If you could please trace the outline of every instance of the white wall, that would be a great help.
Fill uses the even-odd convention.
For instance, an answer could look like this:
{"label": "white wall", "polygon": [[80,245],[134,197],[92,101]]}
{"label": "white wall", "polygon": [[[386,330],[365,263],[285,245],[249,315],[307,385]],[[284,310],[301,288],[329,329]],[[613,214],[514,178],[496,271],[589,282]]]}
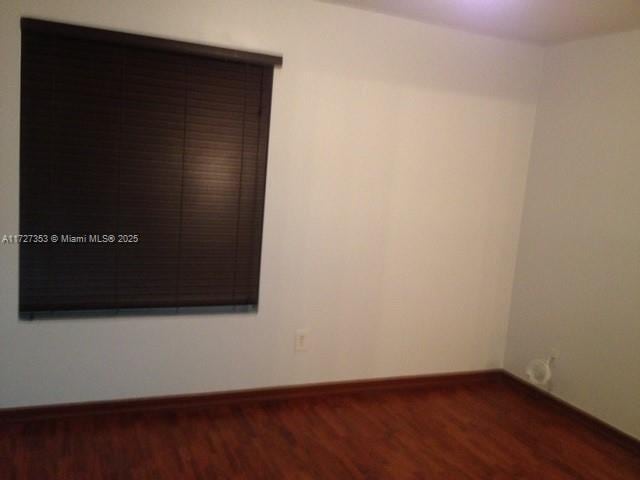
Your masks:
{"label": "white wall", "polygon": [[514,289],[505,367],[520,375],[531,358],[547,355],[554,348],[559,351],[553,388],[555,394],[631,434],[640,436],[640,31],[576,42],[550,49],[547,54],[528,183]]}
{"label": "white wall", "polygon": [[[283,53],[285,67],[276,72],[267,189],[260,308],[259,314],[174,316],[21,322],[17,318],[18,253],[16,246],[0,246],[0,407],[211,391],[358,378],[483,369],[502,366],[510,296],[542,53],[535,48],[306,0],[190,0],[186,1],[100,0],[2,0],[0,42],[0,233],[14,233],[18,227],[19,15],[26,15],[225,46]],[[309,327],[309,352],[293,355],[294,329]]]}

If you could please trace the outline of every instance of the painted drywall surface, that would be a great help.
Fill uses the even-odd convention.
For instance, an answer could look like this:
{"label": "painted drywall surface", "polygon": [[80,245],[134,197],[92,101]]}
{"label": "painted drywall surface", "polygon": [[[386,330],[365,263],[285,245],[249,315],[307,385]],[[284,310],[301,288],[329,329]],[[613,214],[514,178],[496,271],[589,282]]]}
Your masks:
{"label": "painted drywall surface", "polygon": [[[17,319],[18,252],[16,246],[0,246],[0,406],[11,406],[212,391],[335,380],[493,368],[502,365],[510,296],[542,54],[540,49],[312,1],[296,0],[82,1],[4,0],[1,15],[0,232],[13,233],[18,228],[19,15],[25,15],[219,45],[284,54],[284,67],[276,71],[267,188],[259,314],[127,317],[23,323]],[[304,326],[310,330],[308,352],[294,355],[294,331]]]}
{"label": "painted drywall surface", "polygon": [[530,168],[514,289],[505,367],[521,376],[528,361],[556,349],[560,355],[555,366],[554,393],[575,405],[640,438],[640,91],[640,31],[576,42],[551,49],[547,53]]}

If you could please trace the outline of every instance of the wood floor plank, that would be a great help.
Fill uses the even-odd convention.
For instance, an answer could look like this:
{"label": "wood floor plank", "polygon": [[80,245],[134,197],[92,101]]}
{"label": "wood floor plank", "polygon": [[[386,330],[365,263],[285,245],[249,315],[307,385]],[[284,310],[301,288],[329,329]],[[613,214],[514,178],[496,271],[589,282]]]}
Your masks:
{"label": "wood floor plank", "polygon": [[463,386],[448,385],[436,388],[421,388],[336,395],[195,408],[187,410],[104,414],[0,424],[0,478],[10,480],[109,480],[296,479],[354,479],[503,480],[640,480],[640,459],[637,454],[571,418],[549,404],[523,394],[510,383],[490,382]]}

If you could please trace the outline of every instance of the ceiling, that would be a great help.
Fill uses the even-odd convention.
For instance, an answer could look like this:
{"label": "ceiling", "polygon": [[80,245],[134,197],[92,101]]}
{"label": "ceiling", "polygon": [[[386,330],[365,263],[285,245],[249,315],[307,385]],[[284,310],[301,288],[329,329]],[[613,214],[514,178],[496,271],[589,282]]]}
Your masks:
{"label": "ceiling", "polygon": [[640,0],[321,0],[326,2],[345,5],[409,18],[425,22],[450,26],[474,32],[496,36],[543,44],[558,43],[588,36],[630,30],[640,28]]}

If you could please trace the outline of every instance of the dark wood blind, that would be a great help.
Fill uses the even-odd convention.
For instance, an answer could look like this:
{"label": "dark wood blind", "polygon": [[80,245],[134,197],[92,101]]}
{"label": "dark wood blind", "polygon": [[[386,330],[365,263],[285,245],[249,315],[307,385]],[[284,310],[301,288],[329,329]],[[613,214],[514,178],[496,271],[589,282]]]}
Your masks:
{"label": "dark wood blind", "polygon": [[48,240],[31,238],[20,245],[20,311],[25,312],[195,306],[257,305],[258,299],[263,209],[273,66],[204,56],[132,42],[125,43],[83,34],[75,26],[68,36],[63,29],[32,28],[23,22],[22,47],[20,233],[24,235],[46,235]]}

